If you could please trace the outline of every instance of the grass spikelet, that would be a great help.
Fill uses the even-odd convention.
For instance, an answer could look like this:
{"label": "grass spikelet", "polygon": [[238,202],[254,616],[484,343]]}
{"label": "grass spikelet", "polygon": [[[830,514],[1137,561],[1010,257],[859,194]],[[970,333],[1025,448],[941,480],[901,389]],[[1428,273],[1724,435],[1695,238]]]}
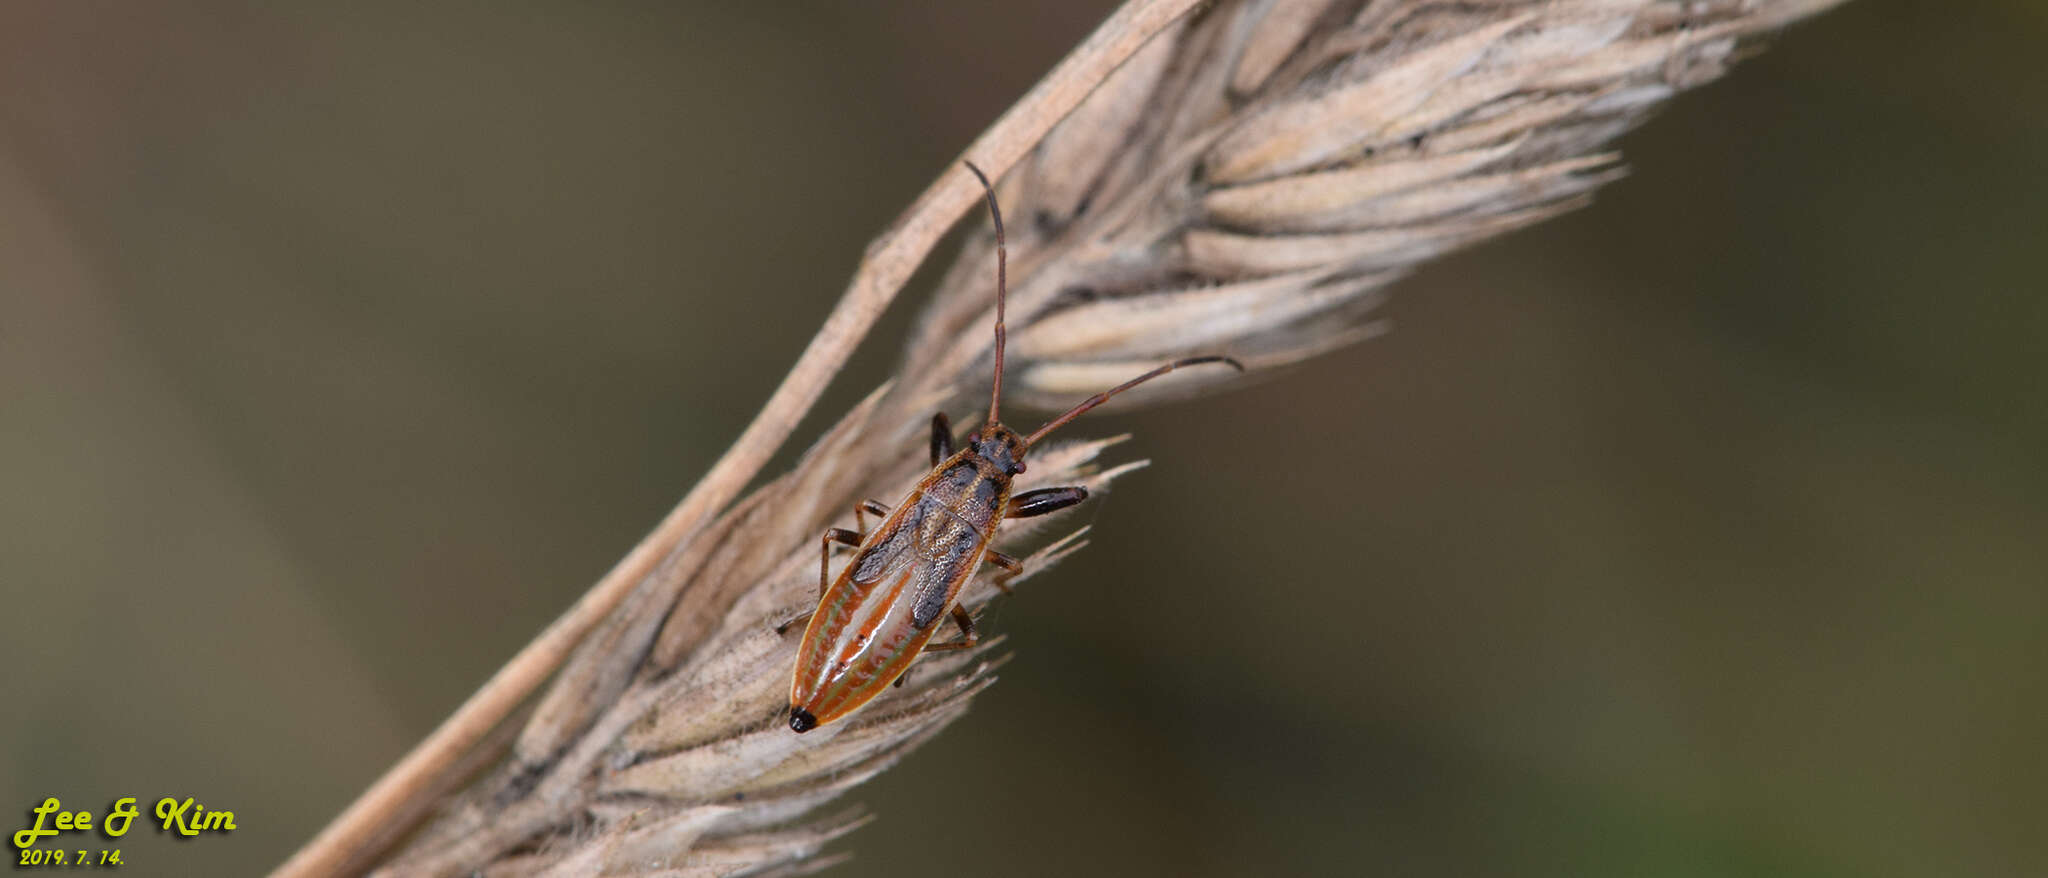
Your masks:
{"label": "grass spikelet", "polygon": [[[1012,225],[1009,402],[1057,408],[1172,357],[1225,352],[1257,371],[1295,362],[1376,334],[1373,310],[1390,285],[1421,262],[1579,207],[1621,171],[1610,143],[1674,94],[1717,78],[1748,39],[1832,4],[1824,0],[1500,0],[1448,4],[1406,0],[1226,0],[1211,4],[1134,0],[968,154],[995,172]],[[962,715],[1004,662],[1001,639],[919,660],[907,680],[853,716],[799,737],[782,720],[801,629],[778,630],[816,602],[820,530],[847,524],[857,500],[896,501],[924,473],[923,430],[934,407],[968,418],[987,390],[994,291],[992,239],[972,237],[919,323],[896,378],[845,415],[789,471],[730,502],[768,453],[757,444],[706,478],[728,492],[684,501],[673,533],[619,581],[624,600],[608,605],[522,723],[498,766],[475,779],[377,870],[385,875],[797,875],[838,861],[821,851],[864,821],[859,811],[822,812],[843,793],[895,763]],[[900,284],[920,251],[905,236],[930,243],[970,200],[966,180],[941,180],[870,251],[854,283]],[[1015,489],[1078,483],[1100,491],[1141,464],[1103,460],[1114,439],[1048,445]],[[1086,544],[1073,519],[1059,515],[998,531],[997,547],[1026,557],[1028,583]],[[318,874],[368,862],[377,841],[348,829],[324,836],[279,874]],[[759,424],[791,423],[832,369],[807,352],[786,407],[780,390]],[[1181,371],[1118,402],[1192,394],[1237,378],[1224,369]],[[835,313],[815,347],[843,352],[873,318]],[[402,829],[408,820],[389,806],[337,822]],[[962,600],[976,610],[996,593],[982,580]],[[1062,115],[1031,116],[1057,97]]]}

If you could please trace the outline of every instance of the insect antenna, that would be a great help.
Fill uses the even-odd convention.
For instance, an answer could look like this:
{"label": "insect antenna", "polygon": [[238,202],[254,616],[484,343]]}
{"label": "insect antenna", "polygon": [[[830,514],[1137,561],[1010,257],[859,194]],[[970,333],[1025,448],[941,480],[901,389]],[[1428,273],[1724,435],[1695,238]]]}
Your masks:
{"label": "insect antenna", "polygon": [[986,175],[970,161],[964,161],[965,165],[979,180],[985,190],[995,232],[998,260],[997,314],[994,330],[994,373],[988,419],[989,424],[999,424],[999,409],[1003,380],[1006,335],[1005,320],[1006,292],[1006,253],[1004,229],[996,195]]}
{"label": "insect antenna", "polygon": [[1022,447],[1027,450],[1043,437],[1058,428],[1070,422],[1091,409],[1102,404],[1117,394],[1182,367],[1210,363],[1225,363],[1239,371],[1244,372],[1244,366],[1233,358],[1219,355],[1210,355],[1183,359],[1163,365],[1117,386],[1096,394],[1078,404],[1068,411],[1024,438]]}

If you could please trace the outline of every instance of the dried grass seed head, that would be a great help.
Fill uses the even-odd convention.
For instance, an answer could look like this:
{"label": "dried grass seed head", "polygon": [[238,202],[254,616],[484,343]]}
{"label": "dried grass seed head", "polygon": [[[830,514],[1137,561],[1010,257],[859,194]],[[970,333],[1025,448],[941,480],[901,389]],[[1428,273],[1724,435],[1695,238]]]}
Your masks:
{"label": "dried grass seed head", "polygon": [[[1502,0],[1446,4],[1407,0],[1247,0],[1213,4],[1143,47],[997,184],[1012,221],[1008,401],[1053,410],[1161,362],[1222,349],[1257,371],[1297,361],[1375,334],[1374,309],[1388,286],[1424,260],[1578,207],[1620,172],[1608,144],[1674,93],[1720,76],[1742,40],[1833,4],[1828,0]],[[798,738],[780,722],[796,638],[773,630],[815,601],[818,533],[865,497],[898,498],[923,470],[919,433],[932,407],[959,407],[987,390],[995,256],[986,236],[969,243],[920,321],[897,381],[850,412],[789,473],[765,485],[677,550],[582,648],[527,725],[509,763],[481,779],[387,866],[387,874],[791,874],[829,864],[821,846],[860,824],[858,813],[812,815],[958,718],[1000,665],[997,642],[920,661],[909,682],[845,721]],[[1050,444],[1036,452],[1018,490],[1061,482],[1099,491],[1136,464],[1102,468],[1095,461],[1113,439]],[[1027,578],[1086,544],[1080,529],[1059,535],[1005,527],[998,540],[1032,544]],[[1226,370],[1187,370],[1118,401],[1122,406],[1232,380]],[[963,600],[978,607],[993,591],[977,582]]]}

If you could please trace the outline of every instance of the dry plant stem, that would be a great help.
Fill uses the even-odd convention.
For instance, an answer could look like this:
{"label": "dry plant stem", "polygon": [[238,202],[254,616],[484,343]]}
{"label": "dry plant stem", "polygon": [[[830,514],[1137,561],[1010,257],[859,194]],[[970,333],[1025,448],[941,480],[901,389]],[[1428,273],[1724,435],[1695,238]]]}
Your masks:
{"label": "dry plant stem", "polygon": [[[1672,95],[1720,76],[1747,40],[1833,0],[1221,0],[1182,20],[1184,4],[1129,4],[968,152],[998,173],[1005,211],[1030,221],[1012,224],[1008,400],[1055,408],[1172,358],[1202,353],[1232,353],[1256,370],[1280,367],[1374,334],[1380,290],[1427,259],[1575,208],[1619,174],[1608,144]],[[964,174],[935,183],[870,250],[847,297],[770,407],[676,514],[693,514],[617,588],[632,592],[587,636],[522,730],[512,758],[473,784],[381,871],[385,874],[795,874],[822,866],[821,846],[859,824],[851,815],[811,816],[835,797],[881,771],[963,713],[1001,659],[980,648],[921,659],[909,681],[852,717],[798,738],[784,721],[795,641],[777,629],[816,604],[820,528],[845,523],[856,500],[898,498],[923,469],[920,433],[932,407],[986,393],[994,256],[986,235],[969,242],[923,318],[895,382],[848,413],[790,471],[718,514],[810,402],[844,353],[974,193]],[[1127,466],[1101,471],[1091,462],[1107,443],[1078,443],[1034,461],[1030,477],[1102,489]],[[1073,532],[1025,559],[1033,575],[1081,545]],[[998,531],[1002,549],[1015,546],[1050,516]],[[374,836],[346,852],[348,868],[377,847]],[[979,607],[995,589],[978,582],[962,604]],[[1181,391],[1214,385],[1191,373]],[[423,807],[431,785],[401,804]],[[404,827],[411,816],[390,810],[383,818]]]}
{"label": "dry plant stem", "polygon": [[[455,765],[567,658],[574,646],[668,555],[682,545],[708,516],[732,500],[782,444],[898,291],[951,225],[978,200],[979,191],[969,178],[949,168],[870,246],[855,277],[826,322],[752,423],[683,500],[628,554],[322,832],[272,874],[282,877],[335,874],[362,862],[384,840],[422,814]],[[1008,169],[1132,54],[1197,4],[1198,0],[1139,0],[1122,7],[964,153],[998,176]]]}

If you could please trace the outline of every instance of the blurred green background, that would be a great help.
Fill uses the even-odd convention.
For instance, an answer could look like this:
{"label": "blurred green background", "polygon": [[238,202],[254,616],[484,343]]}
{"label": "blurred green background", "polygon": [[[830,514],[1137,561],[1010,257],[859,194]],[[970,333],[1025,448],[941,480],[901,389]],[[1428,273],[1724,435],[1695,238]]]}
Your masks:
{"label": "blurred green background", "polygon": [[[1585,211],[1433,266],[1396,289],[1392,335],[1247,390],[1089,425],[1155,462],[1095,508],[1096,545],[991,614],[1018,656],[964,722],[853,797],[881,817],[838,847],[857,855],[839,874],[2038,875],[2048,871],[2048,499],[2044,199],[2048,199],[2048,15],[2038,3],[1859,2],[1804,26],[1623,141],[1634,173]],[[20,818],[46,795],[99,812],[113,796],[189,796],[239,815],[233,835],[174,844],[139,825],[119,845],[133,874],[247,874],[279,861],[415,741],[643,533],[735,436],[823,318],[873,233],[1112,6],[1106,1],[1029,4],[864,4],[10,4],[0,11],[0,647],[0,806]],[[900,303],[820,407],[833,416],[889,373],[917,300]]]}

